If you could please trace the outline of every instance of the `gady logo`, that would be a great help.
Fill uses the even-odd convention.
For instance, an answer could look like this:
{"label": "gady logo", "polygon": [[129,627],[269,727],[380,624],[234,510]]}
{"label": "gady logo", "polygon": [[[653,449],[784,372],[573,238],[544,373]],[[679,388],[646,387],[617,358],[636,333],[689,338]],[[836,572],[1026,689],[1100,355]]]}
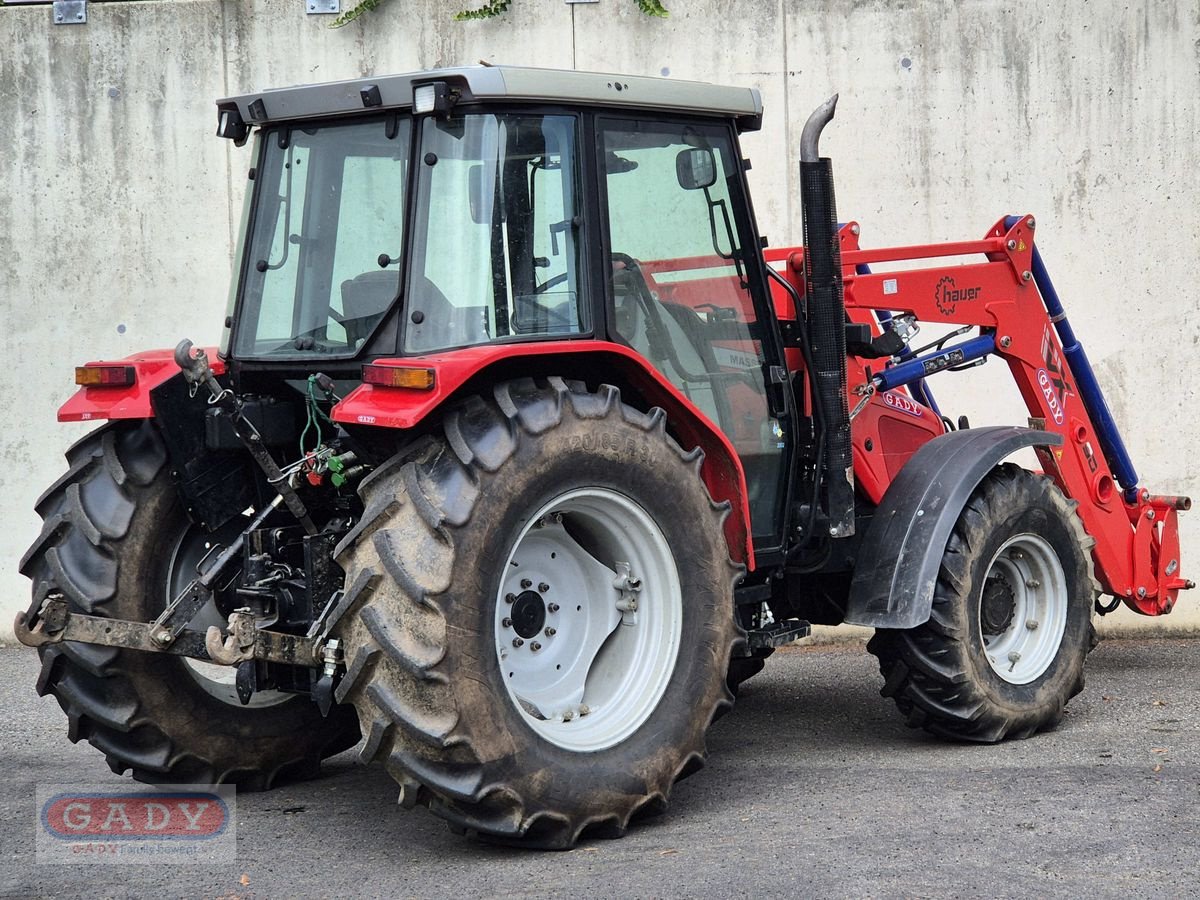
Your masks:
{"label": "gady logo", "polygon": [[206,793],[82,793],[75,794],[58,794],[42,804],[41,815],[43,827],[50,836],[62,840],[141,840],[154,839],[183,840],[207,840],[222,834],[229,823],[229,809],[219,795]]}
{"label": "gady logo", "polygon": [[1065,407],[1068,395],[1073,391],[1066,378],[1065,369],[1055,341],[1048,326],[1043,331],[1041,350],[1045,368],[1039,368],[1037,374],[1038,385],[1046,401],[1047,406],[1056,424],[1062,425],[1065,419]]}
{"label": "gady logo", "polygon": [[1037,374],[1037,380],[1048,407],[1056,424],[1063,425],[1064,413],[1048,372],[1043,368],[1039,368]]}
{"label": "gady logo", "polygon": [[942,276],[935,287],[935,302],[938,309],[944,316],[949,316],[954,314],[958,303],[970,302],[978,299],[982,289],[980,286],[966,287],[961,289],[957,288],[953,276]]}
{"label": "gady logo", "polygon": [[923,418],[923,413],[921,407],[908,398],[900,394],[891,391],[887,391],[882,393],[883,400],[886,405],[895,410],[917,418]]}

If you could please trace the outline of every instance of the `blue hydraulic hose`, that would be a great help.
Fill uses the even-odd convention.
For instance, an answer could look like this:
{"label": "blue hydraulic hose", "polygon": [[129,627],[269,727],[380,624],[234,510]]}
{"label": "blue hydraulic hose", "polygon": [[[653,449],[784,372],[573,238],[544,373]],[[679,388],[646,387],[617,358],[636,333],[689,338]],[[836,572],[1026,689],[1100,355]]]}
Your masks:
{"label": "blue hydraulic hose", "polygon": [[[1033,251],[1032,266],[1033,278],[1063,346],[1063,352],[1076,379],[1079,395],[1097,433],[1097,438],[1106,459],[1118,482],[1123,488],[1126,501],[1132,503],[1137,501],[1138,476],[1084,349],[1074,334],[1036,244]],[[1005,229],[1011,229],[1021,218],[1010,216],[1005,219]]]}
{"label": "blue hydraulic hose", "polygon": [[995,351],[995,339],[993,334],[985,334],[968,340],[956,345],[949,346],[895,365],[880,372],[875,375],[875,383],[878,390],[884,391],[913,383],[928,374],[945,369],[964,365],[987,356]]}
{"label": "blue hydraulic hose", "polygon": [[[909,389],[915,393],[915,398],[931,409],[940,419],[944,418],[937,404],[929,387],[924,378],[918,378],[909,384]],[[881,328],[893,319],[890,310],[876,310],[875,314]],[[872,274],[869,264],[861,263],[856,265],[856,272],[861,275],[868,275]],[[911,357],[911,347],[906,343],[901,351],[901,358]]]}

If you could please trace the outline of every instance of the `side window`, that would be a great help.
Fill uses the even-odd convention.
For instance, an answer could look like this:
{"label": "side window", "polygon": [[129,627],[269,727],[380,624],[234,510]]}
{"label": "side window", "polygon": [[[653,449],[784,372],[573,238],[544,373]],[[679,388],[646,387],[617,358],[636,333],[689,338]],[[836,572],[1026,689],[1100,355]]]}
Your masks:
{"label": "side window", "polygon": [[269,243],[269,253],[259,265],[267,276],[263,279],[262,302],[256,337],[258,341],[288,341],[293,334],[297,283],[300,253],[296,251],[294,235],[300,233],[304,213],[310,158],[310,146],[293,142],[284,156],[270,207],[272,221]]}
{"label": "side window", "polygon": [[405,335],[405,352],[418,353],[497,340],[582,333],[586,326],[578,296],[578,162],[574,153],[577,119],[568,116],[486,115],[467,115],[449,124],[426,118],[421,125],[418,184],[418,219],[406,305],[410,313]]}
{"label": "side window", "polygon": [[776,534],[782,507],[785,443],[783,428],[770,414],[765,383],[765,362],[747,263],[754,258],[745,251],[734,208],[739,161],[727,130],[705,124],[671,124],[605,119],[600,124],[600,165],[605,189],[611,273],[610,294],[616,335],[647,359],[729,437],[741,457],[750,493],[753,534],[764,536]]}

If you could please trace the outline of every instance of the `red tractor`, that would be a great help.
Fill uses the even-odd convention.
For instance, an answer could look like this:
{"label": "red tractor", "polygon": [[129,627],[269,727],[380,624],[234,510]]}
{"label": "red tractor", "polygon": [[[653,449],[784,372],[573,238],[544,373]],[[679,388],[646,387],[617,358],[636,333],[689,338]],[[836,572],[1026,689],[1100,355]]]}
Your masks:
{"label": "red tractor", "polygon": [[[568,848],[590,827],[619,835],[635,816],[662,809],[674,783],[703,765],[706,730],[776,647],[808,634],[811,622],[874,626],[870,648],[907,723],[953,739],[990,743],[1052,727],[1082,683],[1094,616],[1124,604],[1145,616],[1169,613],[1183,588],[1176,514],[1190,502],[1143,489],[1035,247],[1032,216],[1003,217],[977,242],[861,250],[857,223],[838,225],[830,164],[817,149],[833,100],[810,117],[800,147],[805,246],[764,251],[748,193],[738,134],[760,127],[757,91],[660,79],[480,66],[266,91],[218,102],[218,134],[241,147],[253,134],[244,222],[220,349],[177,348],[82,366],[60,420],[108,420],[67,452],[69,470],[37,503],[45,528],[22,562],[34,596],[16,631],[42,654],[39,693],[53,693],[68,716],[70,740],[89,740],[115,770],[151,782],[234,783],[248,789],[315,772],[323,758],[360,742],[362,761],[381,760],[401,786],[401,804],[425,806],[457,828],[494,840]],[[1027,425],[975,428],[940,413],[928,381],[990,360],[1006,363],[1031,414]],[[912,346],[921,322],[957,329],[923,347]],[[1004,462],[1023,447],[1036,450],[1041,472]],[[871,266],[915,259],[926,267],[872,273]],[[938,259],[967,254],[978,262],[944,267]]]}

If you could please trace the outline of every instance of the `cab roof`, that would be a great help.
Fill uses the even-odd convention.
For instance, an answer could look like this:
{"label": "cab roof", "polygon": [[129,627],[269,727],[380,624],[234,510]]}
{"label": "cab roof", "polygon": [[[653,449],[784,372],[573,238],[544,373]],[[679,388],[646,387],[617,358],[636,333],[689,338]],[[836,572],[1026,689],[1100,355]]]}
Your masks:
{"label": "cab roof", "polygon": [[457,104],[505,100],[688,113],[735,119],[741,131],[757,130],[761,123],[762,105],[759,90],[675,79],[524,67],[476,65],[272,89],[218,100],[218,110],[236,109],[247,125],[352,114],[378,110],[412,108],[414,86],[444,81],[457,96]]}

